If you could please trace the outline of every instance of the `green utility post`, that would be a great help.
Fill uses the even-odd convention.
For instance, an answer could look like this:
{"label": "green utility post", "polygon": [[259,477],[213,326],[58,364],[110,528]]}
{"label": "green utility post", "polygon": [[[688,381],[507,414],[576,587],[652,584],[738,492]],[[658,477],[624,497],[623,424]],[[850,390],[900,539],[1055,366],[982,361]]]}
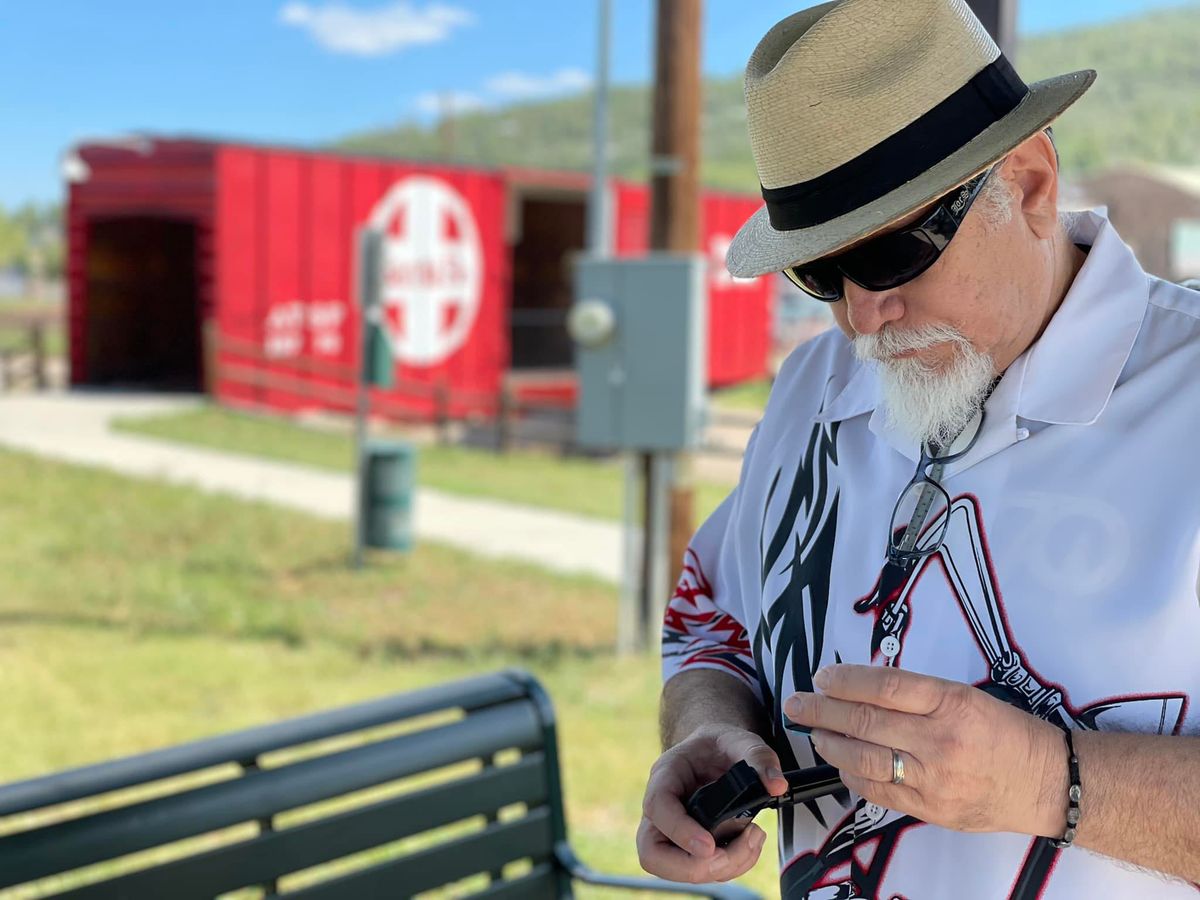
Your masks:
{"label": "green utility post", "polygon": [[359,290],[361,314],[361,365],[358,379],[356,412],[357,490],[356,494],[354,567],[362,568],[365,548],[408,550],[412,545],[412,498],[415,491],[415,451],[409,443],[374,441],[369,437],[370,387],[394,387],[394,361],[389,338],[383,326],[384,239],[381,230],[365,226],[358,234]]}

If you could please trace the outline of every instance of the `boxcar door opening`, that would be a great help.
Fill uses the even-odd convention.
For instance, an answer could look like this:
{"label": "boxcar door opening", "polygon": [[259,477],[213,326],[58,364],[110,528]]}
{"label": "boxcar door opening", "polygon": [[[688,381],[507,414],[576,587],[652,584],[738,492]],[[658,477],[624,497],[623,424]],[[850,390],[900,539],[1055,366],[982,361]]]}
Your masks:
{"label": "boxcar door opening", "polygon": [[512,302],[510,315],[512,370],[569,370],[573,364],[572,344],[566,330],[566,319],[572,300],[572,276],[570,268],[573,255],[585,249],[586,231],[586,204],[583,196],[549,197],[525,196],[520,199],[520,235],[513,249],[512,268]]}
{"label": "boxcar door opening", "polygon": [[186,391],[198,391],[203,383],[200,316],[196,260],[196,228],[193,222],[150,217],[125,217],[91,221],[88,226],[86,266],[85,353],[87,382],[93,385]]}

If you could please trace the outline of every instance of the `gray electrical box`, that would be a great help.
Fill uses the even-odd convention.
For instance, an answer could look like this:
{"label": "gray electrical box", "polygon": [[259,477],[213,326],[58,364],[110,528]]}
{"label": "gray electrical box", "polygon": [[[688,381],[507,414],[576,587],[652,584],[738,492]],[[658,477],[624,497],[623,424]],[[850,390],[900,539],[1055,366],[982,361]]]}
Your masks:
{"label": "gray electrical box", "polygon": [[637,259],[604,260],[578,257],[575,274],[575,302],[567,323],[576,348],[576,368],[580,383],[577,440],[584,447],[654,451],[684,450],[698,446],[706,408],[707,354],[707,298],[704,281],[705,261],[701,256],[659,254]]}

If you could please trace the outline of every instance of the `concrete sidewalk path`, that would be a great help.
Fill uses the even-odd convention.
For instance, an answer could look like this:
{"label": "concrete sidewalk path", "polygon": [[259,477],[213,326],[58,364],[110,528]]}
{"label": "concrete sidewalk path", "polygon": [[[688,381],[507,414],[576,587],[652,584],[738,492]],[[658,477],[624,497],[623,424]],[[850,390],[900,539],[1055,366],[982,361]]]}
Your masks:
{"label": "concrete sidewalk path", "polygon": [[[350,522],[354,492],[352,477],[311,467],[204,449],[112,431],[109,424],[117,417],[151,415],[186,409],[202,402],[196,398],[150,395],[74,392],[3,396],[0,400],[0,445],[54,459],[202,489],[243,499],[263,501],[332,520]],[[523,560],[557,572],[590,574],[618,584],[620,577],[620,525],[577,515],[482,499],[464,498],[421,487],[414,501],[417,537],[447,544],[488,557]]]}

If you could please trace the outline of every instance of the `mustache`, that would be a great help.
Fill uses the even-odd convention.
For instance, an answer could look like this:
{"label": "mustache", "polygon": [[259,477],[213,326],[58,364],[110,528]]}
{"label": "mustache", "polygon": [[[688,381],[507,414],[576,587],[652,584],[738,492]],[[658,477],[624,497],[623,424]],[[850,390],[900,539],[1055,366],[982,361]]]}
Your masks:
{"label": "mustache", "polygon": [[900,353],[924,350],[942,343],[951,343],[966,348],[971,347],[969,340],[957,329],[948,325],[927,325],[915,329],[899,330],[891,328],[884,328],[873,334],[858,335],[853,341],[853,348],[857,357],[863,362],[889,362]]}

